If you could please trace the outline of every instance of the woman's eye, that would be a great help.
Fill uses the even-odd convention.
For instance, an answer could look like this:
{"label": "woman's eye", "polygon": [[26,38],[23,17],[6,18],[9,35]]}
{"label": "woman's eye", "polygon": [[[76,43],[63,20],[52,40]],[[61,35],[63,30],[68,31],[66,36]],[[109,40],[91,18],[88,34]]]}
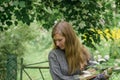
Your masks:
{"label": "woman's eye", "polygon": [[57,40],[60,41],[62,41],[62,39]]}
{"label": "woman's eye", "polygon": [[58,39],[54,41],[58,41],[59,42],[63,40],[64,39]]}

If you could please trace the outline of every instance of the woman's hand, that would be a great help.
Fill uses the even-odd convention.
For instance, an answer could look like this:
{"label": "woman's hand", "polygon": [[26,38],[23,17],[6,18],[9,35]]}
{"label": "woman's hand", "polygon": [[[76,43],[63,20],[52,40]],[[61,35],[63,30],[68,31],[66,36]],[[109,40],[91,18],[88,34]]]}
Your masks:
{"label": "woman's hand", "polygon": [[97,73],[95,69],[91,68],[82,72],[84,73],[81,75],[80,76],[80,80],[89,80],[95,77],[96,77]]}

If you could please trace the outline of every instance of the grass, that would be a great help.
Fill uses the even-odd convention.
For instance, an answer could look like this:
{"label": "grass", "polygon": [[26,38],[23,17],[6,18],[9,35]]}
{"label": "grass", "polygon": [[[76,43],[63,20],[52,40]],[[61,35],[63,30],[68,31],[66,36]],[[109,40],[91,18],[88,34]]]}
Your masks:
{"label": "grass", "polygon": [[[49,35],[40,34],[40,36],[34,40],[30,42],[24,44],[24,45],[26,48],[25,52],[24,50],[24,55],[20,57],[22,57],[24,59],[23,62],[25,65],[30,64],[39,63],[41,64],[30,65],[33,66],[48,66],[48,63],[42,63],[40,62],[48,61],[48,56],[49,52],[51,49],[51,41],[52,41],[50,37],[50,34],[48,33],[44,33]],[[42,77],[40,73],[39,69],[25,69],[32,79],[33,80],[42,80]],[[48,69],[46,69],[42,70],[44,69],[41,70],[45,78],[45,80],[52,80],[51,77],[51,76]],[[23,80],[29,80],[28,76],[24,73],[26,72],[23,72]],[[18,76],[18,80],[20,80],[20,66],[19,64]],[[20,58],[18,58],[18,63],[20,63]]]}
{"label": "grass", "polygon": [[[24,64],[28,65],[26,64],[30,64],[38,63],[41,64],[30,65],[33,66],[48,66],[48,63],[40,63],[40,62],[46,61],[49,59],[47,59],[49,51],[51,50],[49,49],[44,50],[44,52],[42,51],[43,52],[39,52],[39,50],[34,49],[36,48],[29,47],[28,50],[29,48],[28,52],[25,52],[27,53],[23,56],[24,60]],[[25,69],[32,78],[34,80],[42,80],[42,78],[40,74],[39,69]],[[51,77],[48,69],[46,70],[42,70],[43,73],[45,77],[45,80],[49,80],[47,79],[51,80]],[[23,75],[23,80],[28,80],[28,76],[26,76],[25,72]],[[19,75],[21,74],[18,74],[18,79],[21,77]]]}

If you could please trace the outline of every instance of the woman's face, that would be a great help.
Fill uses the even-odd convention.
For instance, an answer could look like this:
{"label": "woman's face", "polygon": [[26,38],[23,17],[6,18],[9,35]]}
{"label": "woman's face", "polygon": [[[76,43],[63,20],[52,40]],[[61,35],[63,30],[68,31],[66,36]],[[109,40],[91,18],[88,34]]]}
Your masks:
{"label": "woman's face", "polygon": [[65,49],[65,37],[60,34],[55,34],[53,38],[56,46],[63,50]]}

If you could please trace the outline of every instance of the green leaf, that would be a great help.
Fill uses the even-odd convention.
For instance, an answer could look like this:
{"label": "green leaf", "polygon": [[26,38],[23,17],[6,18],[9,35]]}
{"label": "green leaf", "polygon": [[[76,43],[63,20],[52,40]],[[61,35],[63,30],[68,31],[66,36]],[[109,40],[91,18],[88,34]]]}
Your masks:
{"label": "green leaf", "polygon": [[25,1],[20,1],[19,6],[22,8],[26,7],[25,6]]}
{"label": "green leaf", "polygon": [[47,13],[52,14],[52,11],[50,7],[45,8],[47,7],[42,8],[47,12]]}
{"label": "green leaf", "polygon": [[14,0],[13,5],[18,6],[19,4],[19,2],[18,1],[15,1]]}
{"label": "green leaf", "polygon": [[90,1],[88,0],[79,0],[82,2],[88,3]]}
{"label": "green leaf", "polygon": [[12,22],[10,21],[6,21],[6,24],[10,26],[11,24],[12,26]]}

